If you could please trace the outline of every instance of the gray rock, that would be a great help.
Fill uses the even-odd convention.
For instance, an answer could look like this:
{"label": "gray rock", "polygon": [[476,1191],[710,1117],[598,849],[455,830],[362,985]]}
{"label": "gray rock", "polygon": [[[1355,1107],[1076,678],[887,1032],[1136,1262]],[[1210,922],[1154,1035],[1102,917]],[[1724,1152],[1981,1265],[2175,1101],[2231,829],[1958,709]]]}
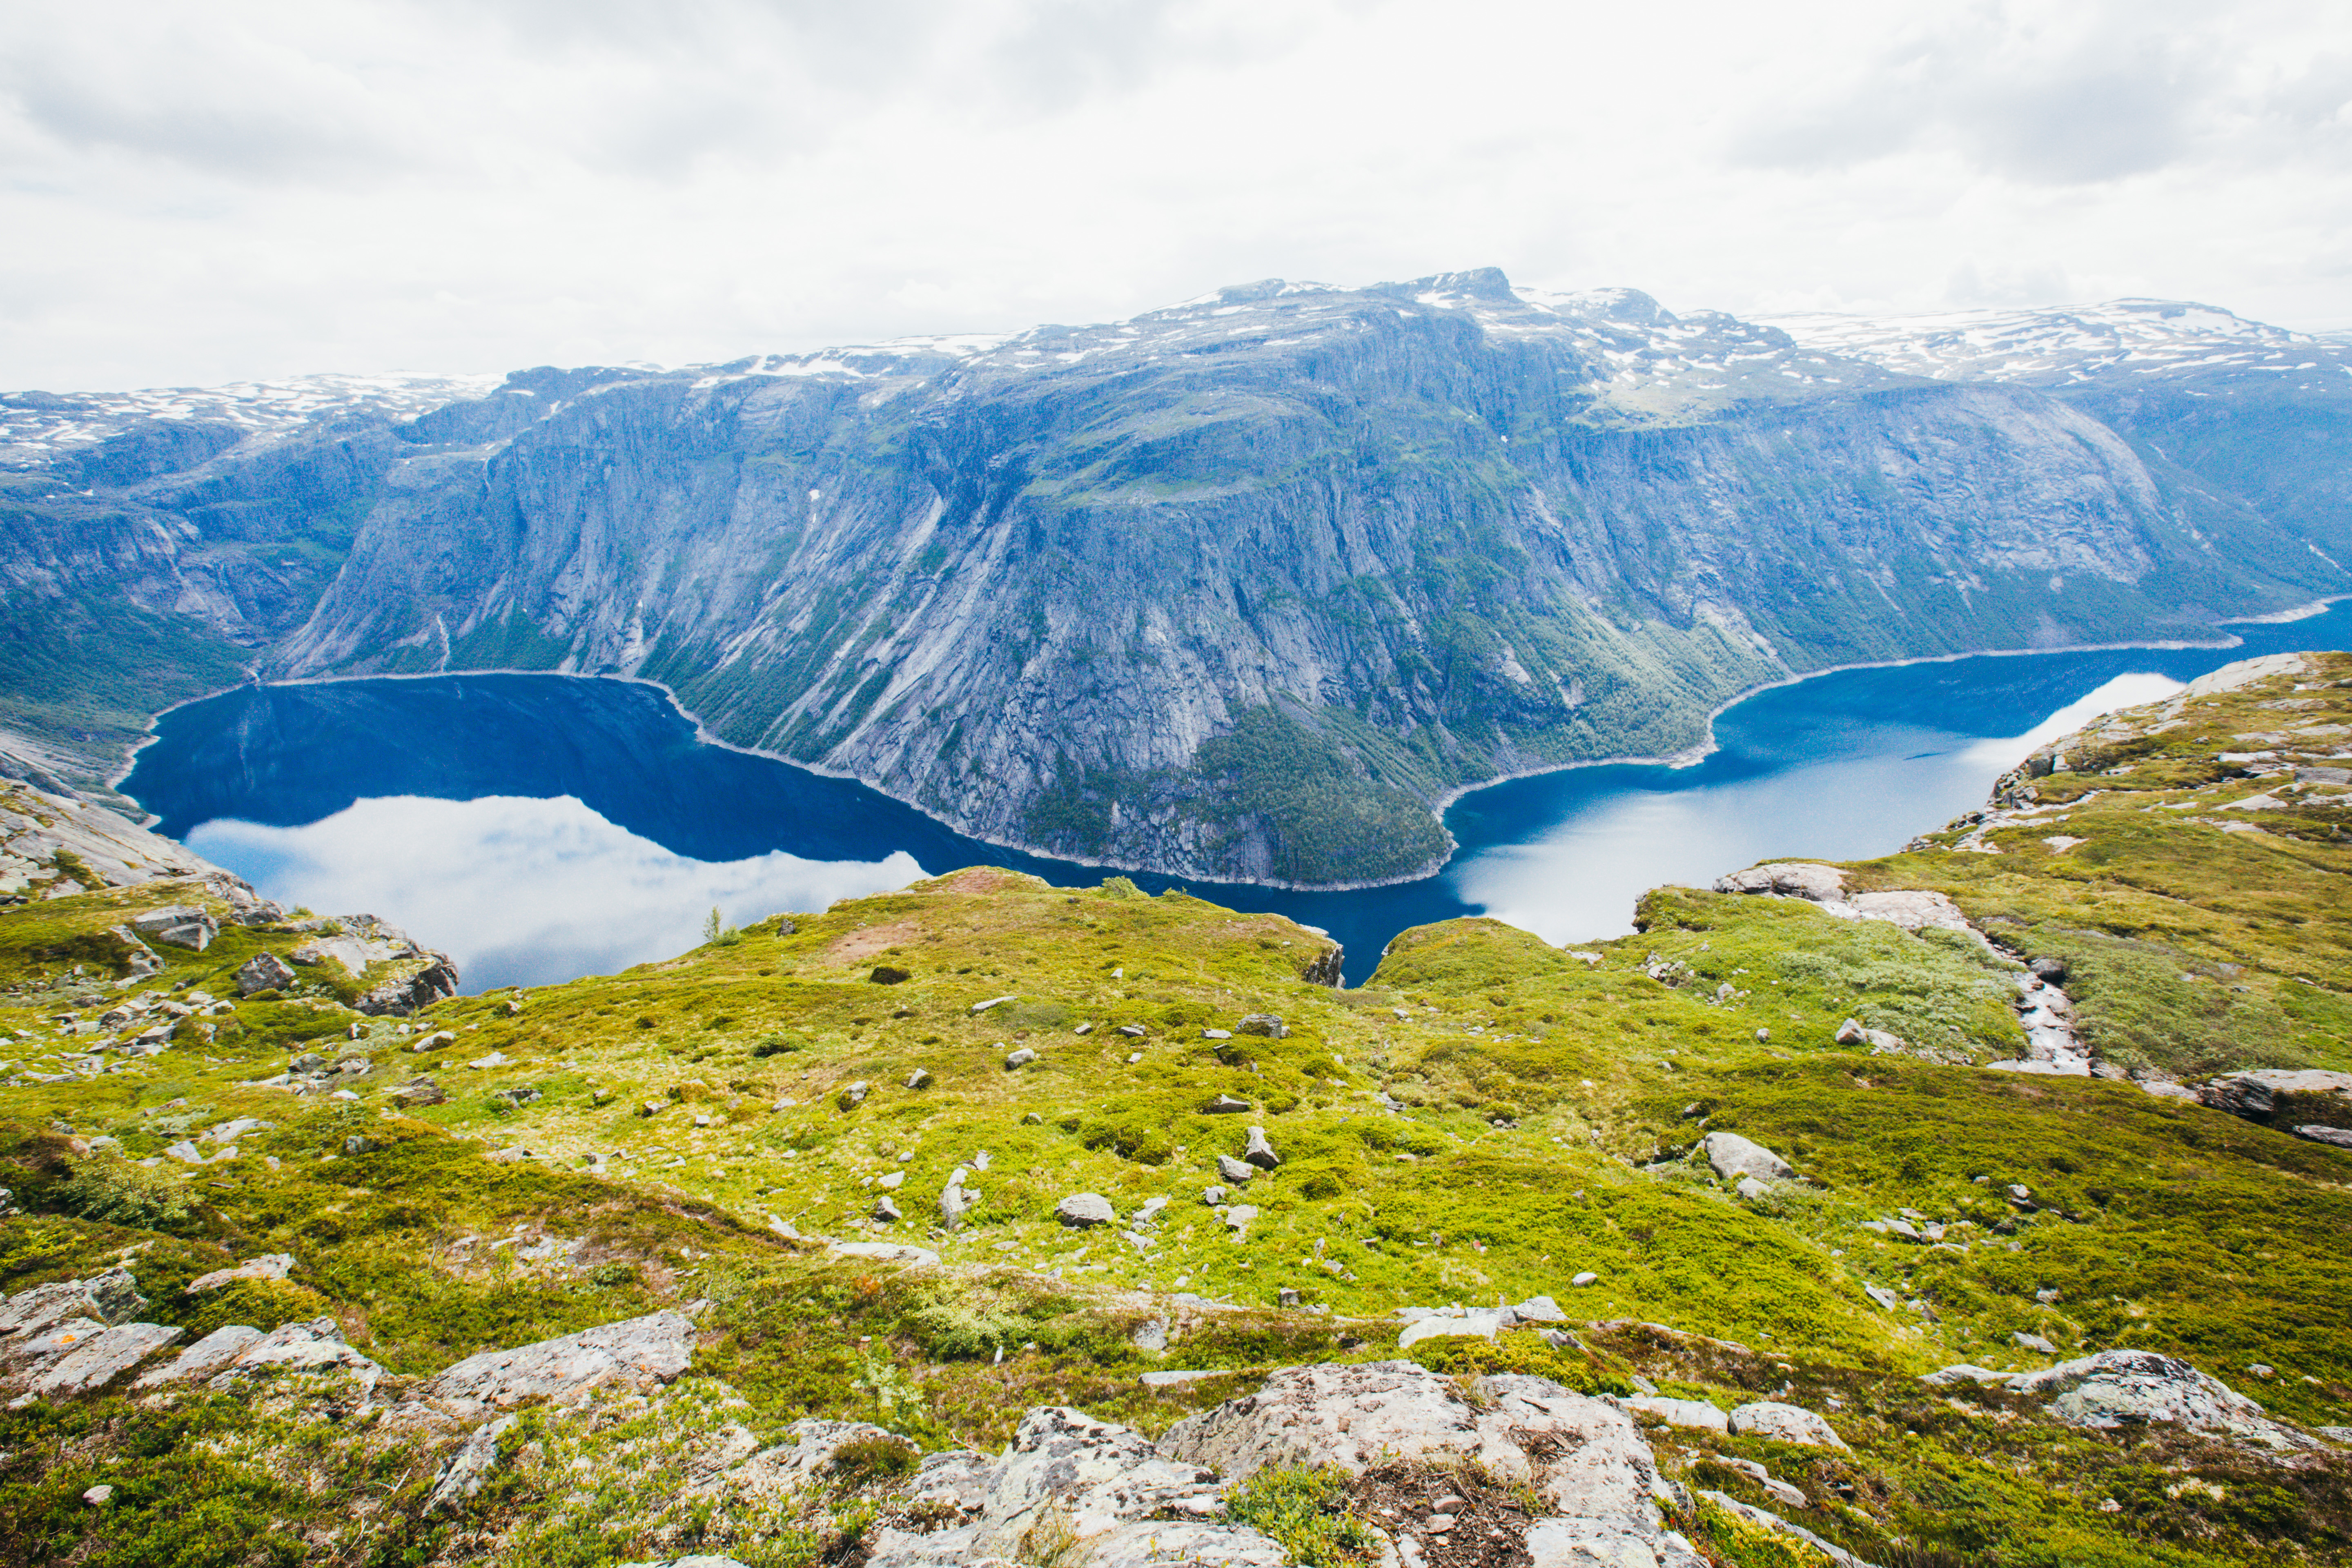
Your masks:
{"label": "gray rock", "polygon": [[209,913],[195,906],[168,906],[136,914],[129,922],[132,929],[148,941],[203,952],[218,934],[218,924]]}
{"label": "gray rock", "polygon": [[81,1500],[87,1506],[102,1507],[110,1502],[115,1489],[110,1484],[100,1484],[86,1489],[81,1495]]}
{"label": "gray rock", "polygon": [[1752,1435],[1787,1443],[1832,1447],[1843,1451],[1848,1447],[1823,1416],[1803,1407],[1774,1401],[1759,1401],[1735,1406],[1728,1414],[1729,1429],[1736,1434]]}
{"label": "gray rock", "polygon": [[2314,1124],[2295,1126],[2294,1132],[2298,1137],[2343,1148],[2352,1149],[2352,1129]]}
{"label": "gray rock", "polygon": [[150,1304],[137,1292],[135,1280],[127,1269],[118,1267],[86,1279],[69,1279],[32,1287],[0,1302],[0,1357],[5,1357],[9,1346],[37,1337],[72,1320],[90,1320],[101,1325],[127,1321]]}
{"label": "gray rock", "polygon": [[1699,1489],[1697,1495],[1748,1522],[1801,1542],[1822,1554],[1834,1568],[1874,1568],[1871,1564],[1807,1530],[1786,1520],[1769,1510],[1749,1505],[1717,1490]]}
{"label": "gray rock", "polygon": [[2009,1383],[2013,1374],[1969,1363],[1961,1363],[1948,1366],[1921,1376],[1920,1382],[1935,1387],[1952,1386],[1966,1381],[1979,1386]]}
{"label": "gray rock", "polygon": [[979,1195],[957,1183],[944,1189],[938,1201],[938,1209],[943,1224],[950,1230],[959,1229],[966,1215],[978,1205]]}
{"label": "gray rock", "polygon": [[2015,1331],[2011,1335],[2012,1343],[2020,1348],[2048,1355],[2058,1354],[2058,1348],[2049,1340],[2042,1335]]}
{"label": "gray rock", "polygon": [[1754,1201],[1769,1195],[1771,1189],[1767,1184],[1751,1175],[1743,1175],[1737,1183],[1734,1189],[1736,1194],[1744,1200]]}
{"label": "gray rock", "polygon": [[1161,1452],[1244,1479],[1268,1467],[1333,1465],[1353,1475],[1391,1458],[1440,1463],[1474,1458],[1499,1476],[1527,1484],[1555,1514],[1532,1526],[1527,1548],[1536,1563],[1667,1563],[1696,1568],[1696,1561],[1666,1539],[1656,1504],[1669,1494],[1648,1447],[1626,1411],[1538,1378],[1492,1374],[1476,1380],[1482,1404],[1474,1405],[1452,1381],[1409,1362],[1286,1368],[1272,1374],[1259,1392],[1181,1421],[1161,1439]]}
{"label": "gray rock", "polygon": [[444,1465],[423,1510],[429,1515],[457,1504],[476,1495],[498,1462],[498,1443],[520,1418],[515,1415],[507,1415],[478,1427]]}
{"label": "gray rock", "polygon": [[1774,1152],[1737,1133],[1723,1131],[1708,1132],[1701,1146],[1706,1157],[1719,1177],[1729,1180],[1747,1175],[1763,1181],[1783,1180],[1794,1175],[1793,1168]]}
{"label": "gray rock", "polygon": [[1244,1184],[1251,1180],[1256,1172],[1253,1166],[1230,1155],[1221,1154],[1216,1157],[1216,1165],[1219,1175],[1225,1181],[1239,1184]]}
{"label": "gray rock", "polygon": [[666,1310],[505,1351],[485,1352],[461,1361],[427,1381],[415,1396],[467,1416],[513,1407],[533,1400],[570,1401],[593,1389],[614,1385],[640,1390],[670,1382],[687,1370],[697,1336],[692,1321],[680,1312]]}
{"label": "gray rock", "polygon": [[1153,1317],[1138,1325],[1129,1335],[1129,1342],[1136,1348],[1150,1353],[1160,1353],[1167,1349],[1169,1342],[1169,1323],[1164,1317]]}
{"label": "gray rock", "polygon": [[1630,1410],[1655,1416],[1673,1426],[1721,1432],[1728,1432],[1728,1419],[1725,1412],[1711,1403],[1641,1394],[1624,1401]]}
{"label": "gray rock", "polygon": [[1537,1295],[1517,1305],[1511,1310],[1521,1322],[1566,1322],[1566,1315],[1554,1300],[1548,1295]]}
{"label": "gray rock", "polygon": [[1228,1207],[1222,1216],[1223,1222],[1238,1235],[1245,1231],[1248,1225],[1255,1220],[1260,1211],[1253,1205],[1234,1205]]}
{"label": "gray rock", "polygon": [[235,983],[241,996],[248,996],[264,990],[280,989],[293,983],[296,977],[294,968],[274,953],[262,952],[255,955],[235,972]]}
{"label": "gray rock", "polygon": [[293,1256],[287,1254],[259,1255],[243,1263],[199,1276],[184,1288],[187,1293],[195,1293],[211,1290],[239,1280],[284,1280],[294,1265]]}
{"label": "gray rock", "polygon": [[1761,865],[1720,878],[1713,884],[1716,892],[1728,894],[1763,894],[1800,898],[1822,903],[1843,900],[1845,876],[1832,866],[1801,862],[1777,862]]}
{"label": "gray rock", "polygon": [[1254,1014],[1244,1016],[1236,1026],[1238,1033],[1244,1035],[1277,1038],[1288,1037],[1289,1031],[1285,1020],[1277,1016],[1267,1014]]}
{"label": "gray rock", "polygon": [[918,1068],[911,1072],[906,1080],[905,1087],[909,1089],[919,1089],[929,1086],[932,1080],[932,1076],[928,1069]]}
{"label": "gray rock", "polygon": [[355,1010],[364,1015],[383,1016],[407,1016],[439,1001],[457,994],[460,982],[456,965],[446,955],[436,952],[420,954],[411,968],[373,986],[353,1005]]}
{"label": "gray rock", "polygon": [[142,1373],[133,1384],[133,1392],[142,1392],[173,1384],[207,1379],[232,1365],[237,1358],[263,1337],[260,1331],[248,1326],[234,1325],[222,1327],[182,1350],[173,1362]]}
{"label": "gray rock", "polygon": [[904,1217],[902,1214],[889,1196],[883,1196],[877,1199],[870,1213],[870,1217],[876,1222],[881,1224],[895,1224]]}
{"label": "gray rock", "polygon": [[181,1337],[183,1329],[146,1323],[127,1323],[110,1327],[53,1359],[26,1384],[28,1393],[50,1400],[71,1397],[100,1389],[141,1361]]}
{"label": "gray rock", "polygon": [[1262,1127],[1253,1126],[1248,1130],[1246,1144],[1243,1158],[1250,1164],[1267,1171],[1277,1169],[1282,1163],[1281,1158],[1272,1148]]}
{"label": "gray rock", "polygon": [[841,1110],[845,1112],[862,1105],[870,1093],[870,1085],[862,1079],[852,1083],[844,1088],[836,1097],[836,1102]]}
{"label": "gray rock", "polygon": [[1501,1310],[1491,1309],[1452,1309],[1424,1312],[1409,1322],[1398,1340],[1400,1351],[1430,1337],[1477,1337],[1493,1340],[1503,1325]]}
{"label": "gray rock", "polygon": [[1600,1277],[1595,1271],[1580,1271],[1570,1279],[1570,1285],[1575,1288],[1586,1288],[1598,1284]]}
{"label": "gray rock", "polygon": [[223,1391],[238,1383],[271,1373],[331,1374],[346,1372],[358,1379],[365,1391],[372,1394],[383,1368],[346,1343],[336,1320],[324,1317],[308,1321],[285,1324],[250,1343],[227,1368],[211,1378],[207,1386]]}
{"label": "gray rock", "polygon": [[1223,1205],[1227,1201],[1227,1189],[1222,1185],[1213,1184],[1203,1189],[1202,1200],[1205,1205],[1213,1207]]}
{"label": "gray rock", "polygon": [[937,1266],[940,1260],[939,1254],[929,1249],[905,1244],[866,1242],[839,1242],[831,1244],[829,1250],[832,1257],[920,1266]]}
{"label": "gray rock", "polygon": [[2053,1416],[2069,1425],[2101,1429],[2158,1424],[2255,1440],[2275,1447],[2306,1447],[2309,1442],[2269,1421],[2261,1405],[2183,1361],[2157,1353],[2132,1350],[2111,1350],[2011,1379],[2012,1391],[2048,1401]]}
{"label": "gray rock", "polygon": [[1023,1047],[1011,1051],[1004,1059],[1004,1066],[1007,1070],[1016,1069],[1036,1060],[1038,1053],[1032,1047]]}
{"label": "gray rock", "polygon": [[1254,1109],[1250,1101],[1220,1093],[1202,1108],[1202,1114],[1232,1114],[1245,1113]]}
{"label": "gray rock", "polygon": [[1066,1196],[1055,1205],[1055,1216],[1064,1226],[1075,1228],[1087,1228],[1113,1223],[1116,1218],[1115,1210],[1108,1199],[1097,1194],[1081,1193]]}

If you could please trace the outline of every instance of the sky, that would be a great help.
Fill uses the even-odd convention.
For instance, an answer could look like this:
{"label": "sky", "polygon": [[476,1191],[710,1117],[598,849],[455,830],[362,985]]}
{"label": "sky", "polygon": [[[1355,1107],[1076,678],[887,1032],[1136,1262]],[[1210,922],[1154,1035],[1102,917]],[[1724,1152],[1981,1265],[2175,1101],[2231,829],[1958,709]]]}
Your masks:
{"label": "sky", "polygon": [[0,387],[78,391],[392,369],[475,374],[548,363],[698,363],[905,335],[1110,320],[1266,276],[1360,284],[1491,264],[1542,288],[1638,287],[1676,310],[1900,313],[2154,296],[2194,299],[2293,328],[2352,329],[2352,5],[2272,0],[1754,1],[1102,0],[81,0],[0,9]]}

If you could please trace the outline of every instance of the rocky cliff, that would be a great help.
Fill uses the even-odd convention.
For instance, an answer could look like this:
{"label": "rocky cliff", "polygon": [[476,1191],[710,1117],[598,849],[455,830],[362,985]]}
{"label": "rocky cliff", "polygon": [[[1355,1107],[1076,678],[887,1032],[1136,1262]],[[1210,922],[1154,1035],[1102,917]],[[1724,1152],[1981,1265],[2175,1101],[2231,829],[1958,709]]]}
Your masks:
{"label": "rocky cliff", "polygon": [[414,416],[352,408],[291,433],[247,437],[182,471],[145,427],[47,461],[39,483],[86,487],[18,503],[5,552],[30,648],[55,646],[44,620],[136,605],[168,670],[231,654],[286,678],[509,667],[657,679],[719,736],[870,783],[977,837],[1073,857],[1199,876],[1327,884],[1418,874],[1448,847],[1432,809],[1465,784],[1599,756],[1671,753],[1701,742],[1709,710],[1755,683],[1833,664],[1986,648],[2215,635],[2216,622],[2348,589],[2341,517],[2308,485],[2230,488],[2073,400],[2031,385],[1933,379],[1708,311],[1678,318],[1639,293],[1517,290],[1490,269],[1354,290],[1269,281],[1110,324],[751,360],[685,372],[539,371]]}

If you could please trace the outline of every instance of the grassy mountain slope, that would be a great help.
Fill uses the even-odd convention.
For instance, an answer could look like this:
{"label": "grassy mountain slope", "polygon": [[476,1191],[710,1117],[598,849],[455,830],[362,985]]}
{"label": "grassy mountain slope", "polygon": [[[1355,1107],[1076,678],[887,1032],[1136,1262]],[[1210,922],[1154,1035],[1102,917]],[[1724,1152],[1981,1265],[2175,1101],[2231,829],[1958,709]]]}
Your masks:
{"label": "grassy mountain slope", "polygon": [[[667,1304],[707,1300],[696,1369],[652,1406],[528,1419],[497,1482],[455,1515],[426,1515],[422,1500],[448,1438],[258,1392],[184,1397],[163,1415],[121,1394],[0,1414],[0,1554],[25,1561],[173,1562],[605,1562],[706,1549],[759,1564],[849,1560],[876,1494],[693,1504],[670,1479],[736,1422],[764,1442],[804,1414],[874,1419],[926,1447],[1002,1443],[1024,1407],[1060,1401],[1157,1430],[1285,1363],[1395,1354],[1394,1307],[1556,1296],[1584,1348],[1551,1349],[1529,1331],[1411,1347],[1442,1370],[1521,1365],[1589,1389],[1789,1399],[1832,1415],[1851,1455],[1671,1427],[1653,1433],[1669,1474],[1780,1511],[1878,1564],[2352,1562],[2352,1469],[2333,1447],[2287,1463],[2164,1427],[2100,1434],[2059,1425],[2018,1395],[1923,1387],[1917,1374],[1945,1364],[2046,1365],[2011,1336],[2042,1334],[2064,1354],[2123,1345],[2177,1353],[2305,1426],[2352,1423],[2352,1294],[2340,1266],[2352,1153],[2114,1078],[2028,1076],[1839,1046],[1849,1016],[1952,1061],[2016,1055],[2015,959],[1962,934],[1841,919],[1809,902],[1666,888],[1644,900],[1642,933],[1573,954],[1483,919],[1404,932],[1360,991],[1310,981],[1329,944],[1301,926],[1111,882],[1075,890],[984,868],[749,927],[667,962],[530,993],[447,1000],[411,1025],[357,1016],[311,968],[289,991],[178,1024],[163,1055],[95,1073],[56,1057],[50,1018],[113,1000],[111,925],[192,885],[90,891],[0,913],[5,1181],[22,1212],[0,1221],[0,1285],[14,1290],[130,1256],[158,1321],[203,1330],[331,1315],[394,1376]],[[2241,774],[2338,749],[2352,715],[2352,657],[2307,655],[2301,668],[2102,721],[2003,781],[2004,806],[1847,872],[1851,888],[1943,889],[2013,954],[2063,958],[2083,1026],[2110,1072],[2186,1078],[2256,1066],[2352,1067],[2342,789]],[[302,936],[240,929],[132,988],[233,995],[236,964]],[[1703,1131],[1736,1131],[1781,1152],[1803,1177],[1742,1199],[1690,1152]],[[252,1086],[304,1050],[369,1063],[341,1100]],[[1720,1563],[1814,1561],[1702,1509],[1682,1522]],[[273,1121],[200,1169],[130,1163],[237,1115]],[[273,1250],[298,1259],[289,1280],[184,1294],[195,1274]],[[834,1256],[823,1239],[905,1242],[937,1251],[936,1268]],[[1215,1172],[1262,1125],[1283,1163],[1238,1184]],[[1108,1197],[1118,1226],[1066,1230],[1054,1205],[1080,1191]],[[1725,1458],[1760,1461],[1810,1500],[1778,1504]],[[979,1205],[950,1230],[936,1206],[958,1165]],[[1932,1247],[1859,1225],[1906,1215],[1947,1227]],[[1232,1374],[1152,1392],[1136,1375],[1163,1366]],[[391,1091],[423,1075],[448,1098],[408,1107]],[[1164,1354],[1131,1342],[1148,1318],[1171,1325]],[[99,1478],[123,1500],[104,1512],[74,1500]],[[1251,1014],[1279,1015],[1286,1037],[1239,1033]]]}

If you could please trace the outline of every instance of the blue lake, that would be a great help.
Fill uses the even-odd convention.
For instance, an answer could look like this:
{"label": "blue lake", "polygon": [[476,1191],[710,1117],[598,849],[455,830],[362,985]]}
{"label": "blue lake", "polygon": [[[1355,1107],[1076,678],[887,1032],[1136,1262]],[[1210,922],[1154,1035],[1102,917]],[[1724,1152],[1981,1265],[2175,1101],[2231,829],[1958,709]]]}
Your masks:
{"label": "blue lake", "polygon": [[[1066,885],[1093,885],[1108,871],[1004,849],[962,837],[869,788],[709,744],[656,689],[618,681],[510,674],[244,688],[166,714],[122,788],[162,819],[155,826],[287,904],[384,916],[457,958],[468,991],[608,972],[690,947],[710,907],[736,923],[882,889],[970,864],[1001,864]],[[1347,982],[1360,984],[1397,931],[1463,914],[1489,913],[1560,943],[1627,932],[1638,894],[1663,882],[1701,883],[1769,856],[1854,858],[1885,852],[1981,803],[1991,781],[2038,744],[2104,710],[2155,700],[2202,672],[2261,652],[2352,648],[2352,604],[2296,622],[2239,626],[2242,647],[1998,656],[1831,673],[1750,696],[1717,719],[1717,750],[1693,766],[1607,763],[1513,781],[1464,795],[1445,816],[1461,848],[1441,872],[1417,882],[1331,893],[1133,876],[1150,891],[1176,885],[1231,908],[1278,912],[1328,931],[1347,946]]]}

